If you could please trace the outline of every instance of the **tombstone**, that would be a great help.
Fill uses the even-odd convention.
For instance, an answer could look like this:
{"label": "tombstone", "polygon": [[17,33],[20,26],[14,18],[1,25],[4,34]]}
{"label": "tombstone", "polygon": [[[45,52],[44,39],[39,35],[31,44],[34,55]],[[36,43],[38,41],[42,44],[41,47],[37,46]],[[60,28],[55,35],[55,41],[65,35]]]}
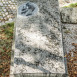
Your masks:
{"label": "tombstone", "polygon": [[60,22],[60,14],[58,4],[58,0],[18,0],[18,5],[17,16],[15,26],[15,41],[14,58],[14,73],[16,77],[48,77],[63,77],[66,72],[65,70],[64,57],[62,41],[61,23]]}

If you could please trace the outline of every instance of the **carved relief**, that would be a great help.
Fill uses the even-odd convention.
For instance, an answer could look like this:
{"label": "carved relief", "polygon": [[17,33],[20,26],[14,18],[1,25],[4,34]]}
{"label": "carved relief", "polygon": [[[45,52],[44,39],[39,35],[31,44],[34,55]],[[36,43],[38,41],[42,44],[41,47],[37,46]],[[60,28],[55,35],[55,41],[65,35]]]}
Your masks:
{"label": "carved relief", "polygon": [[20,6],[19,6],[18,10],[18,14],[24,16],[31,16],[37,14],[38,10],[38,6],[35,4],[31,2],[27,2],[25,3]]}

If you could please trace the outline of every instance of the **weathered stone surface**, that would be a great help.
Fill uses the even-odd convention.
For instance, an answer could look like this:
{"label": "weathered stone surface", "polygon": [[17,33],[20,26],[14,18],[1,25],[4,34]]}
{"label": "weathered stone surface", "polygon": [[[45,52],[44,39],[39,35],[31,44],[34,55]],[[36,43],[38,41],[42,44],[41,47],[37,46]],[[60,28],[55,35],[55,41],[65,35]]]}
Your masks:
{"label": "weathered stone surface", "polygon": [[61,74],[65,73],[64,58],[63,52],[62,39],[61,29],[60,20],[60,15],[58,7],[58,1],[56,0],[43,0],[39,1],[39,0],[38,1],[34,0],[27,0],[23,2],[22,0],[19,0],[18,4],[19,6],[23,3],[29,1],[34,3],[39,7],[39,11],[36,15],[30,16],[26,17],[28,16],[21,16],[17,15],[16,24],[15,23],[16,28],[15,45],[14,62],[14,74],[25,73],[63,73]]}
{"label": "weathered stone surface", "polygon": [[63,28],[63,37],[64,47],[64,51],[65,53],[69,53],[70,50],[74,49],[74,46],[72,46],[72,43],[77,43],[77,24],[62,24]]}
{"label": "weathered stone surface", "polygon": [[73,23],[77,23],[77,8],[62,8],[60,9],[61,11],[61,21],[67,23],[71,23],[69,24]]}

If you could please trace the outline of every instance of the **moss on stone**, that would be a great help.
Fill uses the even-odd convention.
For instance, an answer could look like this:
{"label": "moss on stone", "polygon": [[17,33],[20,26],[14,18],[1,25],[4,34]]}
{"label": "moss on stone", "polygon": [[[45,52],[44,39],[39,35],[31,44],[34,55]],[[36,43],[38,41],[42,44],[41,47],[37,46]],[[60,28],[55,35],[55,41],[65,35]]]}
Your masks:
{"label": "moss on stone", "polygon": [[77,3],[72,3],[67,6],[63,6],[65,7],[69,7],[74,8],[72,7],[77,7]]}

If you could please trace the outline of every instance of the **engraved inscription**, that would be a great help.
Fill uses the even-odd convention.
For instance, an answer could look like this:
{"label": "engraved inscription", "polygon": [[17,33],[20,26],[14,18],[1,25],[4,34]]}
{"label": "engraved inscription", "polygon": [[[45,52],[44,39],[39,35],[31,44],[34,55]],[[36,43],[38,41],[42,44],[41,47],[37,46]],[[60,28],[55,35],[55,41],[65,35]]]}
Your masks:
{"label": "engraved inscription", "polygon": [[31,2],[27,2],[25,3],[20,6],[19,6],[18,10],[18,14],[24,16],[30,16],[35,15],[38,11],[38,6],[35,4]]}

